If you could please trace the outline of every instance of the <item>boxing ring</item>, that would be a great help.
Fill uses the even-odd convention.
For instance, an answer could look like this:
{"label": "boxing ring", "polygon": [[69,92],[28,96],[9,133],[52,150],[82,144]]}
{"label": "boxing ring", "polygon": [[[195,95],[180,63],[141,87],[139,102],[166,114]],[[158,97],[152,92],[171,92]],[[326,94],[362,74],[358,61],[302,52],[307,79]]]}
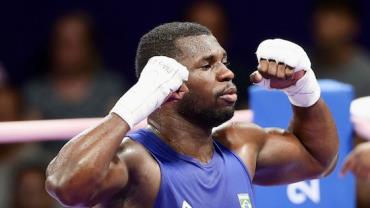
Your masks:
{"label": "boxing ring", "polygon": [[[44,141],[63,140],[74,137],[76,135],[86,129],[96,126],[103,118],[77,118],[73,119],[66,119],[44,120],[22,121],[0,122],[0,143],[30,142]],[[253,114],[251,110],[241,110],[236,112],[234,116],[230,121],[252,122]],[[137,129],[145,127],[147,123],[145,119],[137,125],[130,131],[134,131]]]}
{"label": "boxing ring", "polygon": [[[257,207],[355,207],[355,186],[353,176],[349,175],[343,178],[339,177],[338,170],[342,163],[344,158],[352,148],[350,142],[353,130],[359,135],[364,138],[370,138],[370,96],[352,101],[353,95],[352,87],[341,83],[331,82],[320,82],[322,90],[322,97],[327,103],[336,121],[340,140],[340,153],[337,167],[331,175],[327,178],[304,181],[289,185],[269,187],[264,187],[256,186],[255,188]],[[29,121],[0,122],[0,143],[32,142],[41,141],[64,140],[69,139],[86,129],[96,126],[103,118],[77,118],[75,119],[41,120]],[[230,121],[254,122],[264,127],[273,126],[286,128],[291,116],[291,110],[289,102],[286,96],[282,93],[278,91],[267,91],[257,87],[252,87],[249,92],[251,110],[236,111],[234,116]],[[146,119],[133,128],[132,130],[138,129],[146,126]],[[275,107],[270,107],[272,102]],[[267,196],[270,200],[265,200]]]}

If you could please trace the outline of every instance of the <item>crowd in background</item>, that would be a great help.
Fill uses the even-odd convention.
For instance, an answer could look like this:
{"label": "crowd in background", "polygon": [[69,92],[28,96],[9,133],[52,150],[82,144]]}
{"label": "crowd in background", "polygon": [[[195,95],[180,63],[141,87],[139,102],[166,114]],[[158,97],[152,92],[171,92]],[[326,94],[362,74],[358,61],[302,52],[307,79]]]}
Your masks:
{"label": "crowd in background", "polygon": [[[101,117],[107,114],[115,102],[131,85],[130,78],[104,66],[104,62],[96,44],[96,36],[93,17],[85,11],[70,11],[56,19],[50,31],[51,35],[44,66],[43,73],[29,78],[21,86],[13,87],[7,77],[10,69],[0,63],[0,121],[11,121],[35,119],[50,119],[92,117]],[[333,79],[353,85],[357,97],[370,95],[370,56],[365,48],[356,41],[361,31],[360,16],[358,8],[348,3],[333,2],[317,4],[312,12],[312,36],[315,44],[306,50],[311,58],[313,69],[319,79]],[[54,157],[65,142],[43,142],[39,143],[26,143],[0,144],[0,207],[35,207],[39,208],[58,207],[54,200],[49,197],[44,189],[45,169],[48,162]],[[215,1],[197,1],[188,7],[180,20],[197,22],[208,27],[223,46],[227,49],[230,42],[229,28],[227,14],[223,7]],[[235,82],[238,88],[246,88],[249,84],[249,74],[255,66],[249,66],[246,70],[242,59],[233,59],[232,68],[236,74]],[[360,181],[358,188],[359,207],[370,207],[370,186],[369,182]],[[240,91],[237,109],[243,109],[248,108],[247,93]]]}

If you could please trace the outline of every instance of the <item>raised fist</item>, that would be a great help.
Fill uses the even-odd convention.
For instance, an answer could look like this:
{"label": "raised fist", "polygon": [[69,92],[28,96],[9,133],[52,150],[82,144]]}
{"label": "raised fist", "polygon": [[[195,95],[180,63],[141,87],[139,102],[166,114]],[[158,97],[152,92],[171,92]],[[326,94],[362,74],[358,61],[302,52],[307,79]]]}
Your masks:
{"label": "raised fist", "polygon": [[254,84],[270,89],[280,89],[287,94],[292,104],[301,107],[307,107],[313,105],[320,98],[320,90],[314,73],[311,68],[311,63],[305,51],[297,44],[281,39],[269,39],[260,43],[257,49],[256,53],[258,61],[258,65],[257,70],[250,75],[250,79]]}

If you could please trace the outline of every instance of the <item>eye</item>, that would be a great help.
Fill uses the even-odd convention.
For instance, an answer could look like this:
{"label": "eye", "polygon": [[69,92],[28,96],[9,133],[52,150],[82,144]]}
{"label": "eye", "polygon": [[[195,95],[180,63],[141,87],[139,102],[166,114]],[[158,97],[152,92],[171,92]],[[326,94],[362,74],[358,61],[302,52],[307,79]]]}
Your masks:
{"label": "eye", "polygon": [[212,65],[210,64],[205,64],[207,65],[203,65],[201,68],[201,69],[206,70],[213,68],[212,67]]}

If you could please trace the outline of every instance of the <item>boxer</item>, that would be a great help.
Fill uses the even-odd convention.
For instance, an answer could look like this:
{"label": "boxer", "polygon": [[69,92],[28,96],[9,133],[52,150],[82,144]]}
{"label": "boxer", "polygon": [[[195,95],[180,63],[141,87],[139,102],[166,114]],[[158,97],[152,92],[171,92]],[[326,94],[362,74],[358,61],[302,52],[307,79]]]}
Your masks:
{"label": "boxer", "polygon": [[[104,118],[100,124],[85,131],[75,137],[65,145],[51,162],[47,170],[46,188],[52,196],[67,206],[128,207],[180,207],[184,208],[211,207],[255,207],[252,184],[269,185],[290,183],[307,179],[327,176],[336,164],[338,149],[338,137],[334,121],[326,105],[320,97],[320,89],[311,66],[309,58],[301,47],[289,41],[278,39],[270,39],[262,42],[257,49],[258,68],[250,77],[252,82],[263,87],[279,89],[286,93],[292,105],[293,115],[289,129],[261,128],[254,124],[231,122],[221,125],[232,117],[234,112],[234,105],[237,100],[237,90],[233,82],[234,75],[229,67],[227,53],[208,29],[198,24],[185,22],[175,22],[161,25],[153,29],[142,37],[138,46],[136,59],[137,83],[121,97],[109,114]],[[129,134],[130,128],[148,116],[148,127]],[[275,108],[272,102],[270,108]]]}

